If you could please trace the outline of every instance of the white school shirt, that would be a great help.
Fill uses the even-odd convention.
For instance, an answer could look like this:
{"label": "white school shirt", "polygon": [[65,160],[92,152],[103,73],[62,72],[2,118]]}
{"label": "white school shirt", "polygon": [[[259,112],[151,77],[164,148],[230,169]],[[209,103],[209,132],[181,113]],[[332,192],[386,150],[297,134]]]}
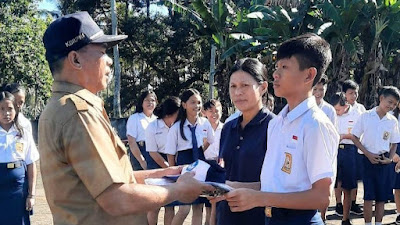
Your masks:
{"label": "white school shirt", "polygon": [[[343,116],[338,116],[338,121],[337,126],[338,132],[340,135],[343,134],[351,134],[351,132],[354,126],[358,120],[361,116],[362,113],[357,109],[353,107],[350,104],[348,112],[342,115]],[[355,144],[349,139],[344,139],[340,141],[340,144]]]}
{"label": "white school shirt", "polygon": [[352,130],[352,134],[358,137],[362,135],[361,142],[364,147],[370,152],[376,154],[381,154],[390,151],[390,143],[400,143],[400,135],[399,131],[398,122],[396,118],[388,112],[381,120],[376,111],[377,107],[374,108],[363,113],[355,125]]}
{"label": "white school shirt", "polygon": [[337,125],[337,117],[335,108],[333,106],[322,99],[321,98],[321,103],[319,104],[319,108],[324,112],[335,126]]}
{"label": "white school shirt", "polygon": [[240,110],[236,110],[235,112],[228,117],[225,121],[225,123],[229,123],[228,122],[237,118],[241,115],[241,111]]}
{"label": "white school shirt", "polygon": [[126,134],[136,139],[136,142],[143,141],[145,141],[145,131],[148,125],[152,122],[158,118],[153,114],[149,117],[148,117],[142,112],[140,113],[135,113],[131,115],[128,119],[126,127],[127,129]]}
{"label": "white school shirt", "polygon": [[356,101],[353,106],[354,108],[358,110],[362,113],[366,112],[367,111],[364,105],[360,103],[359,103]]}
{"label": "white school shirt", "polygon": [[20,160],[24,160],[27,165],[31,164],[39,159],[39,153],[33,140],[32,133],[30,133],[25,129],[23,128],[24,133],[22,138],[14,125],[7,131],[0,127],[0,163],[5,163],[14,162]]}
{"label": "white school shirt", "polygon": [[312,189],[312,184],[321,179],[326,178],[331,178],[333,183],[336,176],[337,147],[339,143],[339,135],[331,121],[317,105],[313,95],[305,100],[289,112],[288,104],[283,108],[279,115],[269,122],[268,131],[267,151],[265,156],[260,178],[261,178],[261,191],[277,193],[288,193],[305,191]]}
{"label": "white school shirt", "polygon": [[199,117],[194,125],[190,124],[190,122],[186,119],[183,127],[183,131],[187,140],[183,139],[180,132],[180,121],[176,122],[170,129],[167,138],[165,149],[165,154],[175,155],[177,151],[181,151],[185,150],[192,149],[193,145],[192,144],[192,136],[191,131],[188,125],[192,126],[197,125],[195,130],[198,147],[199,148],[203,145],[203,141],[205,137],[208,143],[212,144],[214,139],[214,134],[213,129],[207,119],[202,117]]}
{"label": "white school shirt", "polygon": [[21,113],[19,113],[18,118],[18,123],[27,130],[27,132],[31,133],[32,135],[32,125],[30,121],[31,120],[29,120]]}
{"label": "white school shirt", "polygon": [[165,153],[165,145],[167,141],[167,136],[170,128],[166,125],[163,119],[156,119],[156,120],[150,123],[147,128],[145,132],[146,136],[145,140],[146,146],[146,151],[149,152],[157,152],[166,154]]}
{"label": "white school shirt", "polygon": [[221,132],[223,127],[224,123],[220,122],[219,123],[217,127],[215,131],[214,129],[214,140],[212,144],[210,144],[210,145],[204,153],[205,158],[208,160],[213,160],[217,159],[219,155],[220,143]]}

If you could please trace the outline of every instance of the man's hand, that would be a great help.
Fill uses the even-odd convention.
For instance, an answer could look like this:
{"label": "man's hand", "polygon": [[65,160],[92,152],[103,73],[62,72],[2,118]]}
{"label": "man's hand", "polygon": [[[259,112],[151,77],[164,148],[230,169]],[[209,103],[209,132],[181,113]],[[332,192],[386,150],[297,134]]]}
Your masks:
{"label": "man's hand", "polygon": [[261,191],[256,191],[256,190],[244,188],[238,188],[240,189],[235,189],[225,194],[226,201],[228,201],[228,205],[229,205],[232,212],[240,212],[248,210],[260,206],[256,203],[261,199],[260,196]]}
{"label": "man's hand", "polygon": [[384,156],[383,155],[382,159],[379,160],[380,164],[389,164],[393,161],[392,160]]}
{"label": "man's hand", "polygon": [[178,189],[180,194],[178,199],[177,200],[184,203],[188,203],[192,202],[197,198],[204,192],[202,191],[213,191],[216,189],[212,186],[204,183],[202,183],[193,178],[194,174],[193,172],[189,172],[180,176],[175,184],[177,189]]}

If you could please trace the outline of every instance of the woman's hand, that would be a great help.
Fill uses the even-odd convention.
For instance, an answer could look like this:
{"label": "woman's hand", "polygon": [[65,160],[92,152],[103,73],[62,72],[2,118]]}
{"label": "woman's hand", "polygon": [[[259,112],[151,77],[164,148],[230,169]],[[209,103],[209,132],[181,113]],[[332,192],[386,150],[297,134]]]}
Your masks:
{"label": "woman's hand", "polygon": [[26,211],[30,211],[32,210],[34,205],[35,205],[35,200],[33,196],[28,196],[26,200]]}

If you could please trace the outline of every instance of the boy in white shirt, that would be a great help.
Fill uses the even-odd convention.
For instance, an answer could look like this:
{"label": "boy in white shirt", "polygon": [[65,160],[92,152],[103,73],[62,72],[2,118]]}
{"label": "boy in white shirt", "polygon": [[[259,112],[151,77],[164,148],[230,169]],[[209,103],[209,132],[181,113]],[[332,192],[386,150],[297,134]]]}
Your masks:
{"label": "boy in white shirt", "polygon": [[[288,105],[283,108],[279,115],[270,122],[268,130],[267,150],[264,161],[261,176],[261,191],[244,188],[239,188],[229,192],[225,195],[232,212],[242,211],[257,207],[265,207],[266,225],[280,225],[315,224],[320,225],[324,224],[317,210],[329,206],[330,187],[336,175],[336,158],[339,136],[333,124],[318,106],[312,94],[312,88],[320,79],[331,61],[331,53],[329,45],[325,40],[314,34],[304,34],[284,42],[278,49],[276,70],[273,75],[274,80],[273,85],[276,96],[286,98]],[[241,186],[260,190],[260,186],[253,183]]]}
{"label": "boy in white shirt", "polygon": [[326,75],[322,75],[321,79],[313,88],[313,89],[312,93],[316,100],[317,104],[321,109],[328,117],[335,126],[336,126],[337,121],[337,117],[336,112],[333,106],[325,101],[324,99],[327,89],[327,87],[328,79]]}
{"label": "boy in white shirt", "polygon": [[[340,135],[340,143],[338,147],[337,178],[335,185],[335,193],[337,205],[336,206],[336,212],[341,205],[342,209],[342,224],[351,224],[349,218],[350,210],[352,203],[351,193],[354,188],[357,188],[357,173],[356,162],[357,148],[351,140],[352,136],[351,131],[357,121],[361,117],[361,112],[353,107],[348,103],[346,101],[343,92],[338,92],[331,97],[330,102],[335,109],[338,116],[337,129]],[[343,206],[341,200],[341,194],[342,190],[344,194]]]}
{"label": "boy in white shirt", "polygon": [[[392,163],[397,145],[396,143],[400,142],[400,137],[397,118],[388,113],[397,106],[400,98],[400,94],[397,88],[392,86],[383,87],[379,97],[380,101],[378,106],[362,114],[352,130],[353,137],[352,140],[357,147],[364,153],[363,167],[364,171],[363,181],[364,185],[364,219],[366,225],[370,225],[372,217],[372,204],[375,200],[375,225],[381,225],[384,213],[384,204],[389,198],[388,194],[391,188],[390,176],[390,168],[389,164]],[[362,141],[358,140],[363,135]]]}

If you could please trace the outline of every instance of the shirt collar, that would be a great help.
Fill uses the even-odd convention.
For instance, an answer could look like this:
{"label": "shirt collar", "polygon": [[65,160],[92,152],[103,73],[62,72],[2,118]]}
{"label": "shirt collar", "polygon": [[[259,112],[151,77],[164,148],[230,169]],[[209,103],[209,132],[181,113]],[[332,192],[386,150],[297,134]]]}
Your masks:
{"label": "shirt collar", "polygon": [[380,118],[377,112],[377,110],[378,106],[377,106],[372,109],[373,113],[372,114],[373,116],[378,118],[380,120],[388,120],[389,118],[388,117],[388,113],[386,113],[384,117],[381,119]]}
{"label": "shirt collar", "polygon": [[291,122],[298,118],[310,109],[314,107],[318,107],[314,96],[312,96],[306,99],[289,112],[289,107],[290,106],[286,105],[279,114],[280,116],[289,118],[288,119],[290,123]]}
{"label": "shirt collar", "polygon": [[[265,114],[269,115],[270,111],[265,107],[263,107],[256,115],[246,126],[250,126],[260,124],[267,118],[265,115]],[[232,128],[235,128],[239,126],[243,119],[243,114],[241,114],[236,121],[236,123],[233,123]]]}
{"label": "shirt collar", "polygon": [[15,124],[9,129],[11,130],[7,131],[0,126],[0,135],[2,136],[12,133],[16,133],[18,132],[15,126]]}
{"label": "shirt collar", "polygon": [[167,127],[167,126],[164,121],[163,119],[157,119],[157,124],[158,128],[163,129],[161,128]]}
{"label": "shirt collar", "polygon": [[191,124],[188,120],[187,118],[185,121],[184,126],[190,125],[191,126],[195,126],[200,123],[200,117],[198,117],[195,123],[196,124]]}
{"label": "shirt collar", "polygon": [[52,88],[52,91],[56,93],[59,92],[63,92],[73,94],[80,97],[81,98],[98,109],[103,110],[104,106],[103,100],[88,90],[80,86],[71,83],[58,81],[54,81]]}

